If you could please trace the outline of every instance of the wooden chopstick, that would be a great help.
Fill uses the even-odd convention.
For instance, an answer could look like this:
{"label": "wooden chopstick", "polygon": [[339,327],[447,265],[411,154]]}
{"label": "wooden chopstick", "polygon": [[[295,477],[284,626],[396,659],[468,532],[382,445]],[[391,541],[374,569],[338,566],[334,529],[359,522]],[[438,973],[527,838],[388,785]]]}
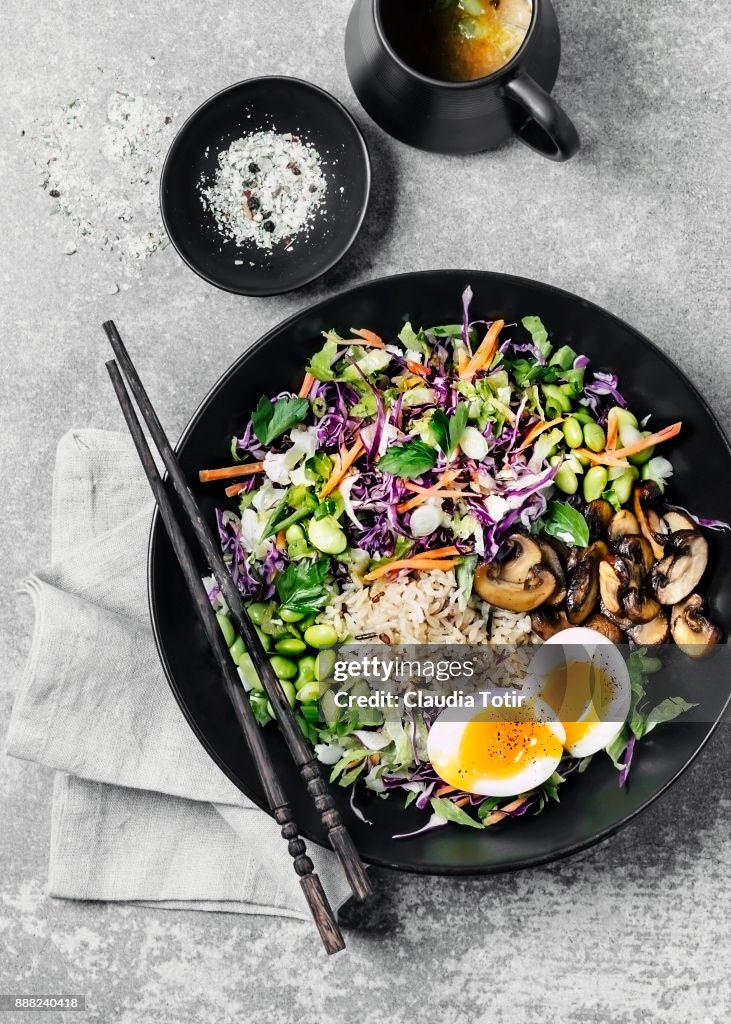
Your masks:
{"label": "wooden chopstick", "polygon": [[351,837],[344,824],[312,750],[302,734],[257,633],[246,612],[239,592],[224,562],[218,545],[185,478],[166,435],[113,321],[107,321],[103,325],[121,369],[183,507],[186,517],[193,529],[211,570],[222,591],[237,630],[242,637],[278,722],[288,748],[326,829],[330,844],[341,862],[352,892],[360,901],[368,897],[372,890],[369,878]]}
{"label": "wooden chopstick", "polygon": [[225,689],[254,761],[268,804],[281,828],[308,904],[328,955],[345,949],[345,942],[319,878],[309,857],[280,782],[273,767],[266,747],[218,624],[204,585],[196,568],[192,553],[178,523],[172,506],[126,389],[116,362],[112,360],[105,363],[128,427],[155,498],[198,616],[221,671]]}

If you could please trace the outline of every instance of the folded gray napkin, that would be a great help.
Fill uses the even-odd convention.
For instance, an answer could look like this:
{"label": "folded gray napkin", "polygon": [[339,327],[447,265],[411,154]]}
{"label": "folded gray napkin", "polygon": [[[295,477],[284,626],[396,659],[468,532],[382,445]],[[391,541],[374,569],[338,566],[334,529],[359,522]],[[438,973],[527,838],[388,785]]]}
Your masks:
{"label": "folded gray napkin", "polygon": [[[90,429],[70,432],[59,442],[54,479],[51,525],[51,565],[30,575],[22,589],[34,600],[35,626],[30,653],[20,683],[6,742],[7,753],[55,769],[48,893],[71,899],[116,900],[178,908],[310,917],[287,851],[274,821],[245,798],[208,757],[185,721],[163,676],[149,626],[146,587],[146,553],[152,506],[149,489],[128,436]],[[350,895],[334,854],[309,844],[309,850],[333,906],[339,907]]]}

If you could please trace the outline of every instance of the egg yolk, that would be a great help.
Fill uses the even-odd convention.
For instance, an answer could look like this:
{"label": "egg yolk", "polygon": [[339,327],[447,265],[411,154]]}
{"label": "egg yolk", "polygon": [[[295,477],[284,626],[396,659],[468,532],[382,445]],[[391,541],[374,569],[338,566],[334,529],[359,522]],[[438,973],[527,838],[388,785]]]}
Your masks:
{"label": "egg yolk", "polygon": [[465,726],[459,746],[452,757],[441,763],[433,763],[440,777],[454,787],[474,792],[474,784],[490,780],[508,780],[516,777],[532,764],[544,758],[559,759],[564,745],[547,723],[532,721],[503,722],[491,719],[487,710],[483,715],[479,714]]}
{"label": "egg yolk", "polygon": [[607,714],[615,695],[615,684],[607,672],[600,666],[592,662],[576,659],[556,667],[545,676],[545,683],[540,692],[540,697],[554,712],[564,726],[566,733],[566,747],[570,747],[589,734],[597,723],[609,720]]}

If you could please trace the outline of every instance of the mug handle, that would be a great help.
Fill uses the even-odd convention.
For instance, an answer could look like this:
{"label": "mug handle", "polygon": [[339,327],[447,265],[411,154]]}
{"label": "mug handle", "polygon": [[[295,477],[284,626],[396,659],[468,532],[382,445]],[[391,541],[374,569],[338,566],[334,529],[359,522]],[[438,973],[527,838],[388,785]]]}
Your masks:
{"label": "mug handle", "polygon": [[580,138],[574,125],[568,116],[552,97],[526,73],[520,73],[507,82],[503,88],[504,94],[518,104],[527,116],[517,129],[518,138],[525,144],[547,158],[557,161],[565,161],[571,158],[580,148]]}

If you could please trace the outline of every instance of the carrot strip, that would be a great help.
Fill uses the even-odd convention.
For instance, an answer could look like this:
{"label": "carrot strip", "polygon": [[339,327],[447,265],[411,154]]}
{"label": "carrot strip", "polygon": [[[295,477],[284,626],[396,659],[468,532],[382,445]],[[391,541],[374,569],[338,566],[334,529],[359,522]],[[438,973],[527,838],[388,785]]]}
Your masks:
{"label": "carrot strip", "polygon": [[[415,495],[415,496],[397,505],[396,510],[399,514],[403,514],[422,504],[426,499],[426,495]],[[433,494],[438,495],[439,491],[434,491]]]}
{"label": "carrot strip", "polygon": [[415,569],[421,571],[446,571],[453,568],[458,564],[456,559],[439,559],[433,560],[414,558],[409,558],[392,562],[386,565],[377,567],[362,578],[366,581],[373,581],[388,573],[408,569]]}
{"label": "carrot strip", "polygon": [[563,417],[558,417],[548,421],[542,421],[535,425],[528,433],[519,447],[518,451],[523,450],[531,444],[535,438],[545,431],[563,422]]}
{"label": "carrot strip", "polygon": [[664,546],[658,542],[653,532],[650,528],[641,502],[639,489],[635,486],[633,498],[633,506],[635,516],[640,526],[641,532],[650,545],[654,556],[656,560],[662,559],[665,553]]}
{"label": "carrot strip", "polygon": [[425,488],[420,485],[412,484],[407,485],[407,490],[416,492],[416,496],[407,500],[396,506],[398,513],[403,513],[423,503],[427,497],[437,496],[438,497],[455,496],[463,493],[462,491],[449,493],[445,493],[444,489],[447,484],[452,482],[460,473],[461,469],[452,469],[446,471],[439,479],[435,485]]}
{"label": "carrot strip", "polygon": [[[438,493],[443,493],[445,485],[435,485],[431,487],[425,487],[411,482],[406,485],[406,489],[420,495],[429,496]],[[450,493],[464,493],[460,488],[452,488]]]}
{"label": "carrot strip", "polygon": [[225,488],[224,492],[226,496],[231,497],[235,496],[243,491],[246,486],[246,483],[239,482],[229,486]]}
{"label": "carrot strip", "polygon": [[304,398],[308,397],[316,378],[310,373],[306,371],[303,382],[297,397]]}
{"label": "carrot strip", "polygon": [[424,558],[432,560],[438,558],[460,555],[459,549],[453,545],[452,545],[439,548],[421,552],[409,557],[415,560]]}
{"label": "carrot strip", "polygon": [[436,796],[444,796],[450,793],[456,792],[456,787],[449,785],[445,784],[439,788],[436,792]]}
{"label": "carrot strip", "polygon": [[257,462],[244,465],[240,465],[210,470],[203,470],[199,471],[199,480],[202,482],[210,482],[219,480],[232,479],[243,476],[259,473],[264,471],[264,462]]}
{"label": "carrot strip", "polygon": [[351,328],[352,333],[362,340],[358,343],[363,344],[371,347],[384,348],[384,342],[376,333],[366,329],[358,329],[358,330]]}
{"label": "carrot strip", "polygon": [[425,379],[429,377],[429,370],[420,364],[411,360],[407,360],[406,363],[407,368],[413,373]]}
{"label": "carrot strip", "polygon": [[396,506],[398,512],[403,513],[424,503],[429,497],[448,498],[452,498],[463,497],[471,492],[460,490],[454,490],[434,489],[434,490],[416,494],[414,497]]}
{"label": "carrot strip", "polygon": [[610,451],[615,450],[618,436],[619,422],[616,415],[616,411],[613,407],[609,412],[607,420],[606,450]]}
{"label": "carrot strip", "polygon": [[325,484],[320,493],[321,498],[327,497],[339,484],[345,476],[348,470],[360,456],[364,453],[365,449],[361,441],[359,439],[349,452],[343,447],[337,464],[334,468],[329,479]]}
{"label": "carrot strip", "polygon": [[682,428],[682,422],[679,421],[624,448],[596,453],[584,448],[575,449],[577,452],[596,464],[627,468],[626,458],[675,437]]}
{"label": "carrot strip", "polygon": [[282,551],[286,549],[286,544],[285,531],[279,531],[276,535],[276,542],[275,540],[277,550]]}
{"label": "carrot strip", "polygon": [[505,324],[504,320],[498,320],[493,322],[486,334],[485,338],[459,375],[461,379],[469,379],[476,373],[490,364],[497,350],[499,334]]}
{"label": "carrot strip", "polygon": [[594,464],[599,465],[604,465],[619,468],[628,468],[629,464],[627,461],[618,456],[618,451],[596,453],[586,448],[582,447],[573,450],[575,454],[581,455]]}
{"label": "carrot strip", "polygon": [[503,809],[494,811],[483,821],[483,825],[487,826],[495,824],[502,820],[512,811],[518,810],[528,798],[528,794],[521,794],[513,801],[505,806]]}
{"label": "carrot strip", "polygon": [[679,421],[630,445],[620,449],[615,449],[613,453],[614,457],[619,458],[627,457],[638,453],[648,448],[668,440],[676,436],[682,428],[682,422]]}
{"label": "carrot strip", "polygon": [[462,377],[463,372],[466,368],[469,362],[469,358],[466,353],[464,349],[460,349],[458,359],[457,367],[460,378]]}

